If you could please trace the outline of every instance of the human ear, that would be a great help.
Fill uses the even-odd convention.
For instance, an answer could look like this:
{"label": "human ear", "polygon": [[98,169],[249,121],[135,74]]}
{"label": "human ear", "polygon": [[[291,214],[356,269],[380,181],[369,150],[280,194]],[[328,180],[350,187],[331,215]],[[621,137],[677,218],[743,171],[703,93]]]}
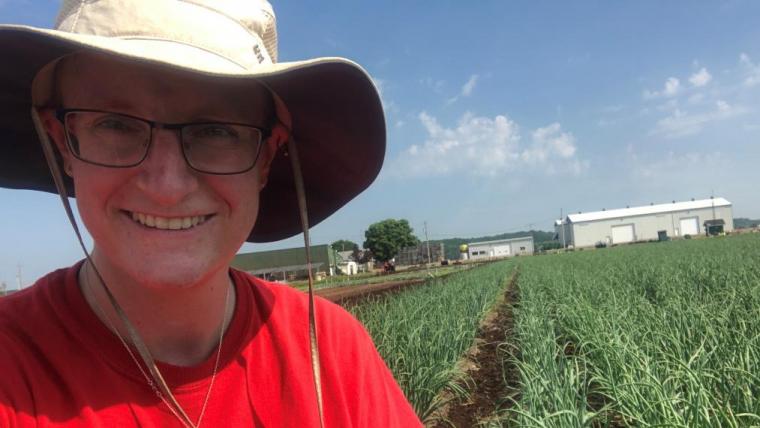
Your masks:
{"label": "human ear", "polygon": [[66,143],[66,139],[64,125],[57,118],[53,109],[49,108],[43,108],[38,111],[38,114],[42,122],[44,128],[49,137],[53,142],[59,153],[63,161],[64,170],[68,176],[72,176],[72,156]]}
{"label": "human ear", "polygon": [[263,144],[259,158],[259,176],[260,190],[262,190],[266,185],[269,173],[273,159],[280,147],[286,144],[289,136],[289,132],[281,123],[277,123],[273,128],[269,137]]}

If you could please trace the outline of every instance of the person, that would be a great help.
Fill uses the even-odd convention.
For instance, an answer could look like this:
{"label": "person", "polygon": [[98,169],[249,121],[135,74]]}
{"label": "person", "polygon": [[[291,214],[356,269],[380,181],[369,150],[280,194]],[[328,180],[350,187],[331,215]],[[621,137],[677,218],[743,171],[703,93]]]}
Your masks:
{"label": "person", "polygon": [[59,193],[76,233],[80,235],[67,198],[74,195],[80,216],[94,243],[81,262],[42,277],[33,286],[0,300],[0,426],[159,426],[163,427],[240,426],[412,427],[421,424],[361,324],[340,307],[282,285],[267,282],[230,268],[231,260],[244,242],[267,242],[304,232],[308,249],[308,226],[322,221],[367,187],[376,177],[384,159],[385,133],[382,105],[370,78],[359,65],[339,57],[278,64],[275,14],[267,1],[64,0],[54,30],[12,25],[0,25],[0,50],[7,64],[0,73],[0,131],[0,186]]}

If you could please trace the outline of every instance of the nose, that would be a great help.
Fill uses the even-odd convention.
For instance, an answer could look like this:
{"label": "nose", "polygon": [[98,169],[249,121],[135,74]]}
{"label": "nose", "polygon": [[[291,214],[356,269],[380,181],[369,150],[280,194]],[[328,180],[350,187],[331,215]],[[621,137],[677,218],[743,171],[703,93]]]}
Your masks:
{"label": "nose", "polygon": [[177,130],[163,129],[153,129],[152,140],[146,159],[137,167],[141,169],[138,178],[138,187],[155,202],[165,206],[176,205],[197,189],[199,184],[197,173],[189,167],[183,155],[179,136]]}

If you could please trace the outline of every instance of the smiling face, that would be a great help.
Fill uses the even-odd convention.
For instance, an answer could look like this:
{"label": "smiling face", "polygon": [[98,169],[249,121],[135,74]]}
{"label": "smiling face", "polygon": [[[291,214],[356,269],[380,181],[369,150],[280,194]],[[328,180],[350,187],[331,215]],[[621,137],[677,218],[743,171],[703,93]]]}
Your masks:
{"label": "smiling face", "polygon": [[[77,205],[82,218],[95,243],[93,254],[97,262],[114,274],[151,287],[185,287],[194,285],[226,270],[229,263],[252,229],[257,217],[259,196],[272,152],[265,147],[254,169],[244,173],[232,175],[213,175],[197,172],[188,166],[183,156],[177,130],[154,130],[152,143],[146,159],[138,166],[127,168],[111,168],[89,164],[74,158],[65,146],[63,126],[54,120],[46,120],[47,129],[63,153],[68,172],[75,182]],[[107,110],[167,123],[210,122],[239,122],[268,129],[274,115],[271,98],[266,89],[250,82],[223,82],[90,54],[80,54],[67,60],[60,74],[60,91],[64,108]]]}

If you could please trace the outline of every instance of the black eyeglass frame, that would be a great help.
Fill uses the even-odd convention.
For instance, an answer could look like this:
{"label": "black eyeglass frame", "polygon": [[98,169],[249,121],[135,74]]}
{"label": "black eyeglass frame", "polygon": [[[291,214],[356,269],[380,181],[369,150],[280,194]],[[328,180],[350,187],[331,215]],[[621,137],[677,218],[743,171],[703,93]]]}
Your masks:
{"label": "black eyeglass frame", "polygon": [[[110,168],[131,168],[139,165],[148,157],[153,140],[153,133],[154,129],[161,129],[174,130],[178,131],[180,148],[184,159],[189,167],[193,170],[201,173],[213,175],[235,175],[245,173],[254,168],[261,153],[262,147],[267,139],[270,137],[272,132],[270,128],[264,128],[248,124],[232,122],[209,121],[181,123],[166,123],[147,119],[140,117],[122,113],[104,110],[90,109],[56,109],[55,112],[56,119],[63,125],[66,137],[66,142],[70,152],[79,160],[94,165]],[[112,165],[96,162],[82,158],[73,148],[70,138],[70,133],[66,120],[66,116],[70,113],[79,113],[77,112],[94,113],[108,113],[117,115],[139,121],[149,125],[150,132],[146,149],[142,158],[134,163],[126,165]],[[242,126],[259,130],[260,138],[256,151],[256,155],[251,165],[245,169],[233,172],[210,172],[193,166],[188,157],[183,140],[183,129],[188,126],[205,125],[215,125],[213,124],[226,125]]]}

